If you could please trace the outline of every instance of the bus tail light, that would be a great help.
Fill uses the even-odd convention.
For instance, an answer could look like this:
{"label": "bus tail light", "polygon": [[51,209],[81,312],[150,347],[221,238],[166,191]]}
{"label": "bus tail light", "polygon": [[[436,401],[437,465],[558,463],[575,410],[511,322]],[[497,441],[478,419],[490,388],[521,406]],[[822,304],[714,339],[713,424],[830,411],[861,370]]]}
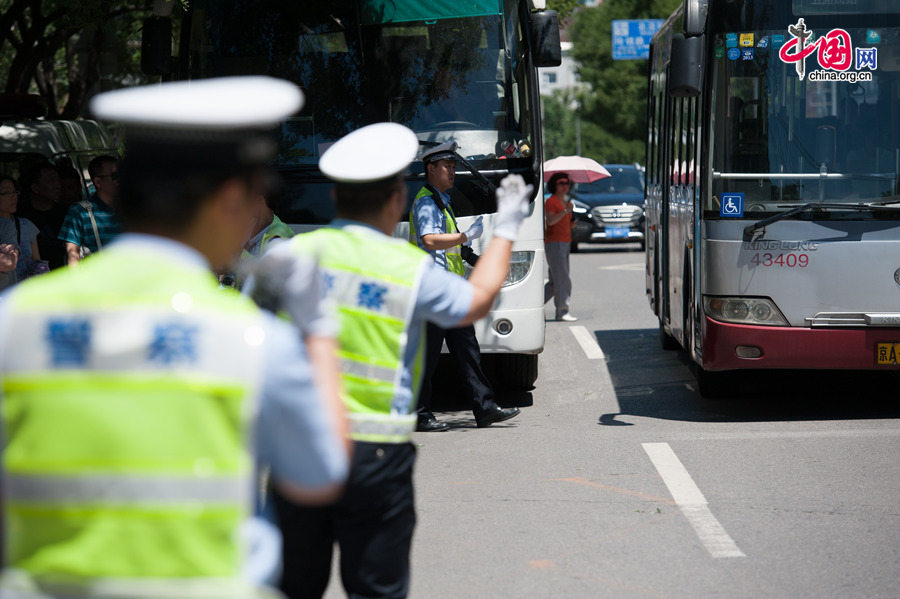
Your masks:
{"label": "bus tail light", "polygon": [[534,251],[514,251],[511,255],[509,271],[505,280],[502,286],[505,287],[513,285],[521,281],[526,278],[534,260]]}
{"label": "bus tail light", "polygon": [[775,304],[768,298],[720,297],[708,297],[704,296],[704,308],[707,315],[716,320],[739,324],[745,324],[779,326],[790,326]]}

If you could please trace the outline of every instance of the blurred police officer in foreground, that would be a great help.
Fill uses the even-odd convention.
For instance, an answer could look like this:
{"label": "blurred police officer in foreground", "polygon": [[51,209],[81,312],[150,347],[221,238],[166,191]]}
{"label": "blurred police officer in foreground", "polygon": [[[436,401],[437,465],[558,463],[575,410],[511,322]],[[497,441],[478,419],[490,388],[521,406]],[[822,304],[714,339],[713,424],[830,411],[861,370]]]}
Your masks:
{"label": "blurred police officer in foreground", "polygon": [[219,289],[211,269],[224,267],[238,255],[247,236],[255,196],[264,191],[264,164],[275,152],[270,129],[301,106],[302,96],[293,84],[268,78],[233,78],[120,90],[97,96],[91,106],[97,117],[124,123],[129,149],[122,167],[122,215],[129,233],[80,266],[27,281],[0,299],[0,368],[4,430],[2,490],[5,538],[1,597],[148,597],[209,598],[270,596],[243,576],[247,563],[241,529],[251,516],[254,457],[269,465],[284,500],[322,504],[337,498],[347,471],[347,449],[342,440],[339,400],[328,403],[313,386],[310,364],[294,328],[275,319],[235,292]]}
{"label": "blurred police officer in foreground", "polygon": [[[481,236],[483,228],[481,215],[465,232],[459,231],[450,201],[449,191],[454,186],[457,143],[450,141],[430,149],[421,156],[425,168],[426,183],[416,196],[409,213],[410,229],[410,241],[429,253],[439,267],[461,277],[465,275],[462,252],[475,239]],[[515,417],[520,413],[518,408],[502,408],[496,403],[493,389],[481,366],[480,350],[473,324],[467,323],[463,326],[447,328],[434,323],[428,323],[426,332],[425,371],[417,410],[418,414],[417,431],[431,432],[448,430],[449,426],[435,418],[431,406],[433,376],[439,361],[442,347],[445,341],[456,363],[465,390],[469,396],[477,426],[483,427]]]}
{"label": "blurred police officer in foreground", "polygon": [[[321,171],[335,182],[333,191],[338,217],[329,227],[295,237],[271,249],[261,260],[261,269],[281,276],[270,276],[265,296],[282,298],[280,304],[295,320],[304,321],[302,291],[291,272],[308,257],[314,255],[325,273],[326,297],[338,319],[342,382],[354,448],[350,475],[344,495],[332,508],[294,507],[285,495],[276,491],[276,506],[284,538],[284,572],[281,589],[291,597],[320,597],[328,585],[334,541],[340,545],[342,582],[349,597],[406,597],[409,583],[409,553],[415,519],[412,479],[415,448],[410,439],[416,424],[416,398],[423,367],[424,327],[426,320],[448,327],[471,323],[488,313],[507,274],[512,244],[527,209],[532,188],[516,175],[505,178],[499,191],[494,237],[468,280],[437,267],[429,256],[406,241],[390,237],[395,225],[405,216],[407,193],[403,175],[419,148],[415,133],[399,124],[379,123],[350,133],[328,149],[319,162]],[[251,294],[256,295],[266,286],[253,281]]]}

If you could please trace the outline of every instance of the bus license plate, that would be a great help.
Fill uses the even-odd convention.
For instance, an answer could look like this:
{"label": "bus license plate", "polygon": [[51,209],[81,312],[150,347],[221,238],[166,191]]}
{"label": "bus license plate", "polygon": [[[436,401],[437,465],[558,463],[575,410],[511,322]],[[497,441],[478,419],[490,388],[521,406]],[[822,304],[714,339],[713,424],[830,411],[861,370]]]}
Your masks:
{"label": "bus license plate", "polygon": [[624,238],[628,237],[629,232],[629,228],[625,227],[614,227],[608,228],[606,230],[607,237],[612,238]]}
{"label": "bus license plate", "polygon": [[876,361],[877,365],[896,365],[900,364],[900,343],[876,343]]}

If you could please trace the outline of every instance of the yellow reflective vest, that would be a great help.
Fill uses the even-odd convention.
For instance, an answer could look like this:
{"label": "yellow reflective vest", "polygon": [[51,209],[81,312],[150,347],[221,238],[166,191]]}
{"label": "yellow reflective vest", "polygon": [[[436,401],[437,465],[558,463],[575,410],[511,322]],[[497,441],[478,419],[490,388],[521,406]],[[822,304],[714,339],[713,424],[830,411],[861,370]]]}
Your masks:
{"label": "yellow reflective vest", "polygon": [[412,401],[407,405],[398,405],[395,401],[403,372],[403,362],[421,274],[431,257],[404,241],[392,238],[361,226],[347,228],[326,228],[296,236],[289,243],[295,253],[315,256],[325,277],[326,299],[331,305],[339,326],[338,343],[344,399],[350,421],[350,435],[353,440],[387,443],[401,443],[409,440],[416,423],[415,406],[423,365],[424,334],[420,335],[412,372]]}
{"label": "yellow reflective vest", "polygon": [[[465,269],[460,251],[460,246],[458,245],[445,250],[445,254],[447,262],[447,270],[461,276],[465,276]],[[410,243],[417,245],[417,241],[418,237],[416,232],[414,214],[415,205],[424,197],[432,197],[436,194],[427,187],[423,187],[417,194],[414,200],[409,214],[410,232]],[[445,233],[455,233],[459,232],[456,224],[455,218],[449,205],[444,205],[443,212],[445,223]]]}
{"label": "yellow reflective vest", "polygon": [[181,264],[125,246],[105,251],[75,270],[63,269],[21,284],[9,298],[10,317],[2,346],[19,348],[0,357],[3,395],[3,504],[5,531],[5,566],[0,584],[0,594],[24,589],[68,597],[241,597],[256,596],[240,578],[243,557],[237,529],[250,514],[252,486],[249,429],[262,373],[263,328],[259,310],[246,297],[219,289],[213,275],[201,266]]}

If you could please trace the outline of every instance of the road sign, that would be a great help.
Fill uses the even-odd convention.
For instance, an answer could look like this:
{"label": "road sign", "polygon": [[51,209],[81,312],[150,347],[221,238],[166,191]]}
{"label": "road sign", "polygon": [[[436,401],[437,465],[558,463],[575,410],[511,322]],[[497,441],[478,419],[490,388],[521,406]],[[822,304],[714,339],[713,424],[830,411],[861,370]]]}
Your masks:
{"label": "road sign", "polygon": [[648,19],[644,20],[612,20],[612,56],[614,60],[626,60],[645,59],[649,58],[649,49],[651,38],[663,23],[663,19]]}

